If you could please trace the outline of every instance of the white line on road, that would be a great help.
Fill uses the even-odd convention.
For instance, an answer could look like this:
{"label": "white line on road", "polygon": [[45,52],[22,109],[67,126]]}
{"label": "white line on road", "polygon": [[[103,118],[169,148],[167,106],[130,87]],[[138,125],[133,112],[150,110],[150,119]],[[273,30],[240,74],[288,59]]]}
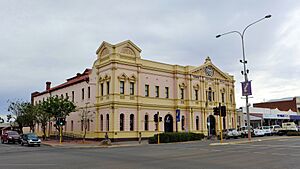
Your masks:
{"label": "white line on road", "polygon": [[8,164],[0,164],[0,166],[25,166],[23,165],[28,166],[53,166],[58,164],[41,164],[39,163],[40,164],[35,164],[31,163],[33,164],[27,163],[22,163],[24,164],[20,163],[16,164],[12,164],[6,163]]}

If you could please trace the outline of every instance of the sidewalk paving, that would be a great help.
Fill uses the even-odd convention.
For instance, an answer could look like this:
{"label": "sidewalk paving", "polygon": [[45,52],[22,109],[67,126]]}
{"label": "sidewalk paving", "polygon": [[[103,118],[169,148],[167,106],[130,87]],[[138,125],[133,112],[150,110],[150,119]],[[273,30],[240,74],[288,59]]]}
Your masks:
{"label": "sidewalk paving", "polygon": [[82,140],[63,141],[61,144],[59,141],[60,140],[45,140],[47,141],[42,141],[42,145],[50,146],[52,147],[71,148],[103,148],[120,147],[135,146],[139,146],[148,144],[148,140],[143,140],[140,145],[138,141],[130,141],[116,142],[112,142],[111,145],[102,145],[100,141],[95,141],[87,140],[83,142]]}

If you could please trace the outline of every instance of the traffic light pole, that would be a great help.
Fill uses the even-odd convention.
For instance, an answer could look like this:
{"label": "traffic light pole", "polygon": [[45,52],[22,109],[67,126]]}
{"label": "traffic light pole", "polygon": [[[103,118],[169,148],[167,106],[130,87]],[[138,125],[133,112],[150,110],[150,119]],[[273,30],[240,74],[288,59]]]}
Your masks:
{"label": "traffic light pole", "polygon": [[158,144],[160,144],[160,140],[159,131],[159,124],[160,120],[159,116],[159,112],[157,112],[157,118],[158,118],[157,122],[158,130],[157,128],[158,134]]}
{"label": "traffic light pole", "polygon": [[62,142],[62,126],[60,126],[60,145]]}
{"label": "traffic light pole", "polygon": [[220,143],[223,143],[223,139],[222,130],[222,123],[221,125],[222,121],[221,118],[222,120],[221,111],[221,103],[219,103],[219,118],[220,132]]}

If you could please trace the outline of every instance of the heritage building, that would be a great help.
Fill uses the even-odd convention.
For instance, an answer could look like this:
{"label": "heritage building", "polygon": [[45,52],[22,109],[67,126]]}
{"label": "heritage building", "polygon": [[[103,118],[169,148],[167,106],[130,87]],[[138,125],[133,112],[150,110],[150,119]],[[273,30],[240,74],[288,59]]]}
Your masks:
{"label": "heritage building", "polygon": [[[61,97],[67,97],[73,101],[77,107],[77,111],[72,113],[66,118],[67,122],[64,131],[68,133],[83,134],[83,122],[80,115],[85,112],[91,114],[92,118],[88,122],[88,132],[87,137],[92,138],[104,138],[106,132],[112,140],[133,139],[138,138],[140,133],[142,137],[148,137],[152,136],[158,132],[192,132],[208,134],[215,134],[219,129],[219,121],[218,116],[213,116],[213,107],[220,105],[226,105],[227,116],[222,121],[222,126],[226,128],[237,128],[237,119],[234,88],[234,77],[221,71],[214,65],[208,56],[203,65],[197,66],[187,66],[173,65],[147,60],[141,58],[141,49],[129,40],[113,45],[104,41],[100,46],[96,52],[97,58],[93,65],[92,69],[86,69],[83,73],[69,79],[64,83],[58,86],[51,88],[50,83],[48,81],[45,92],[36,92],[32,93],[32,102],[35,104],[41,102],[51,95]],[[162,122],[154,122],[154,115],[159,113]],[[41,132],[40,126],[37,126],[37,131]],[[180,112],[180,116],[176,117],[176,112]],[[49,131],[55,131],[53,126]]]}

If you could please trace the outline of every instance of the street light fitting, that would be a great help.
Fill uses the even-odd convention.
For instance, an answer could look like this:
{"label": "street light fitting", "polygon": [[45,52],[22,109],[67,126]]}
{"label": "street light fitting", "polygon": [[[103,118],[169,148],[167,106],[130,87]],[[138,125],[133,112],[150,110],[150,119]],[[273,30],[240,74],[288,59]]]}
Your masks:
{"label": "street light fitting", "polygon": [[265,18],[271,18],[272,15],[266,15]]}
{"label": "street light fitting", "polygon": [[215,37],[218,38],[222,36],[220,34]]}

